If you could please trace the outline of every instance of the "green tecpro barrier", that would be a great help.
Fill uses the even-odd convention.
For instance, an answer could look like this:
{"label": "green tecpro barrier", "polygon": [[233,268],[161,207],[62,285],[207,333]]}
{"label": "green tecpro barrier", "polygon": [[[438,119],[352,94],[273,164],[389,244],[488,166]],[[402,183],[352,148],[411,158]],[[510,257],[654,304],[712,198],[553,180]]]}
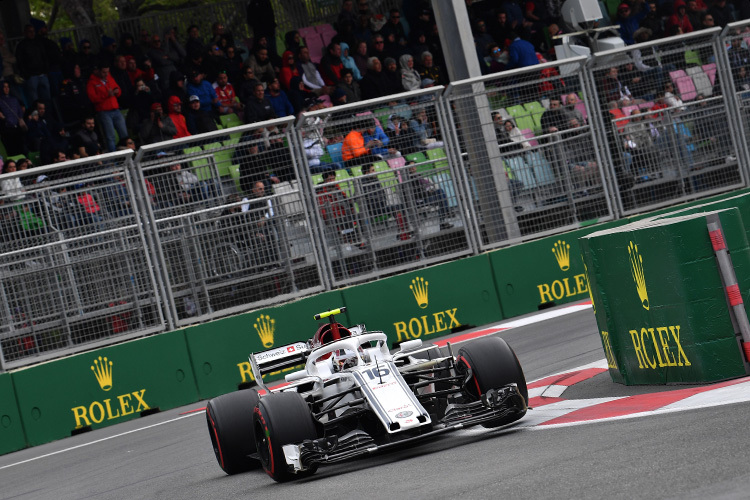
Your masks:
{"label": "green tecpro barrier", "polygon": [[382,330],[387,334],[391,343],[401,342],[418,338],[427,341],[463,327],[483,325],[503,319],[488,258],[487,254],[448,263],[342,290],[350,318],[356,323],[364,323],[369,330]]}
{"label": "green tecpro barrier", "polygon": [[13,385],[11,374],[0,374],[0,454],[12,452],[26,447],[26,440],[18,408],[15,391]]}
{"label": "green tecpro barrier", "polygon": [[503,312],[506,317],[513,317],[564,303],[578,301],[589,297],[578,241],[580,237],[598,230],[624,225],[628,221],[617,221],[574,231],[490,252],[489,256]]}
{"label": "green tecpro barrier", "polygon": [[[249,354],[310,339],[314,335],[319,322],[312,319],[315,314],[345,305],[340,291],[334,291],[302,299],[292,303],[260,310],[187,328],[185,333],[190,352],[200,397],[205,399],[236,390],[240,386],[255,384],[248,358]],[[279,372],[263,376],[266,382],[281,378],[285,373]],[[342,324],[349,325],[349,317],[347,313],[335,317]]]}
{"label": "green tecpro barrier", "polygon": [[580,243],[593,302],[593,308],[612,380],[629,385],[640,384],[700,383],[716,381],[745,375],[745,369],[722,281],[707,226],[707,213],[718,214],[739,283],[747,283],[750,273],[750,251],[740,210],[732,209],[657,219],[647,219],[609,230],[599,231],[581,238]]}
{"label": "green tecpro barrier", "polygon": [[737,195],[720,199],[683,208],[653,216],[656,219],[677,217],[692,214],[731,208],[739,208],[740,214],[744,214],[743,221],[745,225],[745,231],[750,242],[750,193],[745,192]]}
{"label": "green tecpro barrier", "polygon": [[36,445],[71,435],[73,431],[85,428],[98,428],[136,418],[144,412],[168,409],[194,402],[198,399],[195,381],[183,331],[176,331],[105,348],[16,371],[12,375],[18,398],[19,407],[29,445]]}

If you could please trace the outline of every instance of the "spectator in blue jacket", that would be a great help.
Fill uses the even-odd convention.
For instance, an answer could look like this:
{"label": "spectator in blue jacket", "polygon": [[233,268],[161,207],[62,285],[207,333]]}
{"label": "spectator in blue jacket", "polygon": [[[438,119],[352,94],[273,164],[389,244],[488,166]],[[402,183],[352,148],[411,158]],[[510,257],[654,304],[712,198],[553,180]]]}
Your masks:
{"label": "spectator in blue jacket", "polygon": [[513,40],[508,49],[508,61],[506,69],[513,69],[536,65],[539,63],[534,46],[529,42],[521,38],[517,35],[512,35]]}
{"label": "spectator in blue jacket", "polygon": [[378,126],[374,119],[369,122],[367,130],[363,134],[365,145],[373,141],[374,146],[370,148],[370,152],[375,155],[379,155],[385,158],[400,156],[402,154],[395,149],[389,148],[390,138],[386,135],[381,126]]}
{"label": "spectator in blue jacket", "polygon": [[274,78],[267,84],[267,88],[265,92],[265,96],[271,104],[277,117],[281,117],[294,115],[294,108],[286,94],[281,88],[280,82],[278,78]]}
{"label": "spectator in blue jacket", "polygon": [[201,109],[208,112],[213,112],[218,106],[218,97],[211,83],[203,79],[204,74],[198,71],[193,71],[190,75],[189,81],[185,88],[187,95],[194,95],[198,96],[201,104]]}
{"label": "spectator in blue jacket", "polygon": [[643,0],[635,0],[632,7],[627,3],[623,2],[618,7],[616,23],[620,25],[620,36],[627,46],[635,43],[634,36],[635,31],[639,28],[642,20],[646,17],[650,10],[650,5]]}
{"label": "spectator in blue jacket", "polygon": [[352,73],[354,79],[358,81],[362,79],[362,76],[353,57],[350,54],[350,48],[348,44],[344,42],[340,42],[341,52],[341,60],[344,67],[349,69]]}

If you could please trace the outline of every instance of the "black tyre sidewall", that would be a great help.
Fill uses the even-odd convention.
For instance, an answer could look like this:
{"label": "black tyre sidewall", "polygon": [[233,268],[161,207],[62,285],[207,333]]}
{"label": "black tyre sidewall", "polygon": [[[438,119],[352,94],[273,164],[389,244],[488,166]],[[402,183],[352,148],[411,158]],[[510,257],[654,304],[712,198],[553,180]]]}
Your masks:
{"label": "black tyre sidewall", "polygon": [[219,465],[226,473],[231,475],[258,468],[261,463],[247,456],[256,452],[253,428],[253,412],[259,400],[257,390],[249,389],[226,394],[210,400],[206,407],[206,417],[208,428],[216,458]]}
{"label": "black tyre sidewall", "polygon": [[[308,405],[299,393],[291,392],[272,393],[262,398],[255,409],[253,418],[256,443],[263,467],[267,474],[276,481],[282,482],[301,476],[290,472],[284,457],[283,446],[287,444],[296,444],[306,440],[316,439],[318,435],[317,430]],[[263,443],[263,435],[267,436],[267,443]]]}
{"label": "black tyre sidewall", "polygon": [[[512,348],[502,339],[498,337],[487,337],[472,341],[459,350],[459,359],[464,358],[473,371],[473,375],[481,393],[474,395],[478,397],[490,389],[497,389],[516,382],[520,393],[528,405],[528,390],[522,368]],[[476,387],[468,388],[476,393]]]}

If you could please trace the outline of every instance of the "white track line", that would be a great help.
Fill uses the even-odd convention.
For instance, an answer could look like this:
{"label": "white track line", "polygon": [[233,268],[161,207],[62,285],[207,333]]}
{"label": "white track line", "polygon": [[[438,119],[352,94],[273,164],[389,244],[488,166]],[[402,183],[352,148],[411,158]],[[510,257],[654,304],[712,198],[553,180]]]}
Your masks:
{"label": "white track line", "polygon": [[142,427],[104,438],[74,446],[53,452],[28,459],[3,466],[0,466],[0,470],[6,469],[12,467],[55,455],[67,452],[102,442],[121,437],[130,434],[174,422],[179,420],[197,415],[202,415],[204,412],[196,412],[196,413],[180,416],[172,419]]}

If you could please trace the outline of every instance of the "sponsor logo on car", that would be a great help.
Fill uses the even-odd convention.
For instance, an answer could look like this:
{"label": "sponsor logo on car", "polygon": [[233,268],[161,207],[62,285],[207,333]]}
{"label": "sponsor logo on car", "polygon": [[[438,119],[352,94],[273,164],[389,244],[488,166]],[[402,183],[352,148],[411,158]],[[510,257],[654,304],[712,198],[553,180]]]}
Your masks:
{"label": "sponsor logo on car", "polygon": [[401,419],[406,418],[412,415],[414,413],[410,411],[403,411],[395,415],[396,418],[400,418]]}

